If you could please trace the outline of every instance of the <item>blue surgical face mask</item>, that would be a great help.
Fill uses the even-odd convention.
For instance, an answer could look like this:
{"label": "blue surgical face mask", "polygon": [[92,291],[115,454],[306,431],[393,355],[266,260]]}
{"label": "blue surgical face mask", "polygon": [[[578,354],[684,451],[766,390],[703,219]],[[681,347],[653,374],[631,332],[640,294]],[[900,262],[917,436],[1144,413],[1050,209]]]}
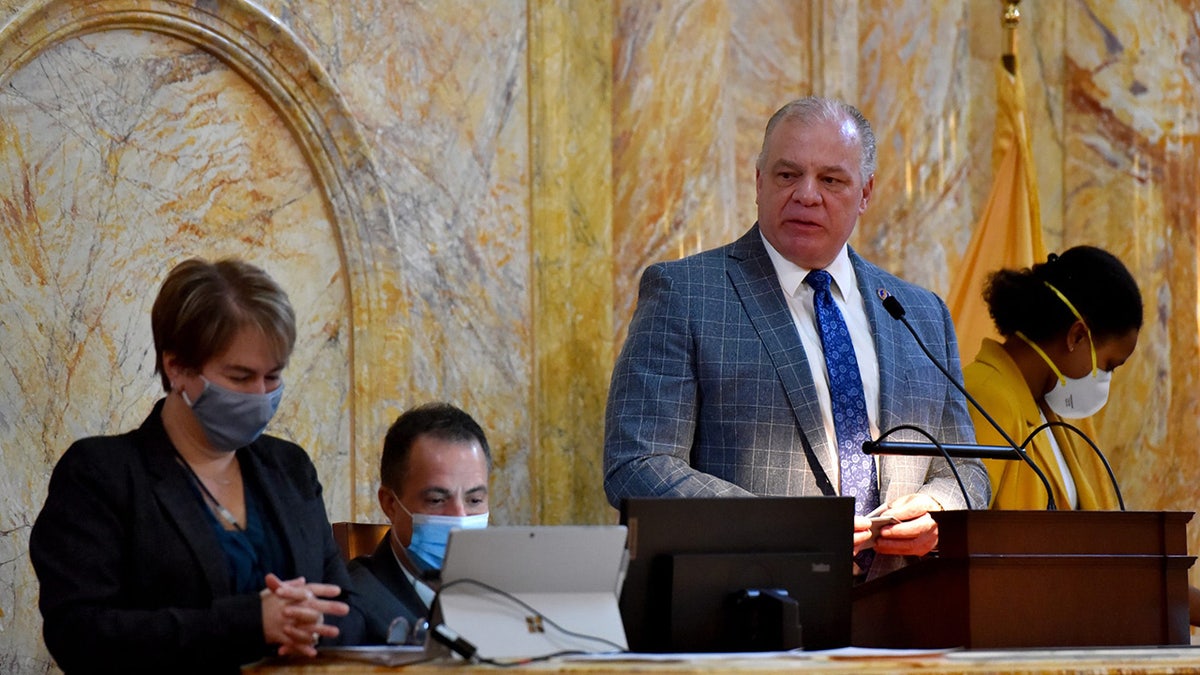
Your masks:
{"label": "blue surgical face mask", "polygon": [[284,388],[282,382],[275,390],[263,394],[238,392],[221,387],[200,376],[206,387],[193,403],[184,390],[181,395],[196,417],[213,447],[223,451],[232,451],[250,444],[262,434],[278,408]]}
{"label": "blue surgical face mask", "polygon": [[406,551],[416,565],[426,571],[442,569],[450,531],[457,529],[482,529],[488,526],[489,513],[465,516],[454,516],[432,515],[419,513],[411,514],[397,498],[401,508],[410,515],[413,523],[411,541]]}

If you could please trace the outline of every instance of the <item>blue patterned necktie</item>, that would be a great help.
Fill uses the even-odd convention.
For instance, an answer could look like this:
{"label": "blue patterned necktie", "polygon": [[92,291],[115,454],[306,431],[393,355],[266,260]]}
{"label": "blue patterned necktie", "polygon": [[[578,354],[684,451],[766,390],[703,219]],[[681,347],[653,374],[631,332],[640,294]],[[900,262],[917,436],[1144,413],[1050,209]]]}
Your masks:
{"label": "blue patterned necktie", "polygon": [[807,276],[804,281],[814,289],[814,308],[826,363],[839,458],[841,495],[855,497],[855,514],[866,515],[880,504],[874,459],[862,451],[863,442],[870,439],[869,424],[860,372],[849,332],[841,312],[835,304],[830,288],[832,277],[826,270],[813,270]]}

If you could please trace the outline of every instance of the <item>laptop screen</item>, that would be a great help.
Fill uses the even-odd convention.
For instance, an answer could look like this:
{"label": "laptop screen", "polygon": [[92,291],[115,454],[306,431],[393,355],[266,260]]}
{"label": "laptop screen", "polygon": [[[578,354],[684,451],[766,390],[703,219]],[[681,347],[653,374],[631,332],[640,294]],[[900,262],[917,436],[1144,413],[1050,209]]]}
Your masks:
{"label": "laptop screen", "polygon": [[[628,527],[629,565],[619,604],[630,650],[642,652],[704,652],[772,650],[800,646],[809,651],[850,645],[852,564],[853,497],[754,497],[750,498],[634,498],[623,501],[620,521]],[[799,644],[789,641],[788,630],[798,634]]]}

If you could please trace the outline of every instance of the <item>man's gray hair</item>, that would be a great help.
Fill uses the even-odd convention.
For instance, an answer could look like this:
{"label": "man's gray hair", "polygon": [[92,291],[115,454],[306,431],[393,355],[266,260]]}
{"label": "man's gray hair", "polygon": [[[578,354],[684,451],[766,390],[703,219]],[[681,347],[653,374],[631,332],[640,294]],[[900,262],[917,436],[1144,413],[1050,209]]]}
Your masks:
{"label": "man's gray hair", "polygon": [[791,101],[775,112],[768,122],[764,131],[762,147],[757,159],[756,166],[761,172],[766,156],[766,148],[767,142],[777,125],[784,120],[796,121],[804,125],[820,122],[830,122],[839,123],[849,120],[855,125],[859,138],[861,147],[860,168],[861,178],[864,183],[876,172],[876,139],[870,124],[863,114],[855,107],[839,100],[815,96],[809,96]]}

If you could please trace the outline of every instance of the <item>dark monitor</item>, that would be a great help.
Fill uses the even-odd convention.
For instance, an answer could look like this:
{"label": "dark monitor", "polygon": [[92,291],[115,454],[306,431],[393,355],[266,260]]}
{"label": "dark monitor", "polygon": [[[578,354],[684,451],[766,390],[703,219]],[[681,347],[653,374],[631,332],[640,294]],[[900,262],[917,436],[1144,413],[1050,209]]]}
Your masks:
{"label": "dark monitor", "polygon": [[747,498],[632,498],[622,501],[621,522],[628,527],[629,564],[620,599],[620,610],[631,652],[706,652],[763,651],[801,647],[808,650],[849,646],[851,629],[852,543],[854,499],[850,497],[751,497]]}

